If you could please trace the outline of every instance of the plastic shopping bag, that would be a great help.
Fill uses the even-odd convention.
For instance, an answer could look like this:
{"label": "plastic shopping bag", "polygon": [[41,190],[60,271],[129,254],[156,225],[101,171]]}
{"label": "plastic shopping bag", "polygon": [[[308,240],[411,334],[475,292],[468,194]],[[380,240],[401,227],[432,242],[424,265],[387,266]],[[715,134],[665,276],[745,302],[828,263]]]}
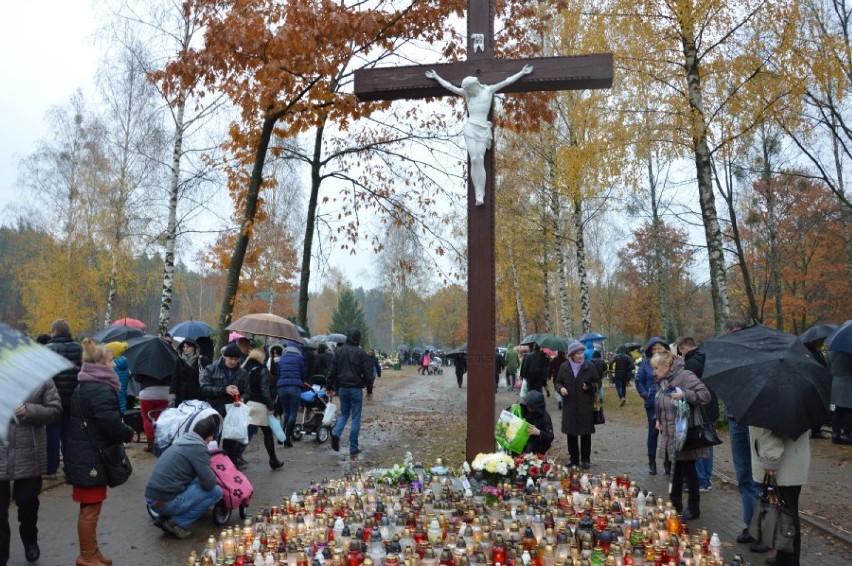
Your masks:
{"label": "plastic shopping bag", "polygon": [[686,441],[688,431],[690,424],[690,411],[689,404],[684,400],[672,401],[675,406],[675,434],[674,439],[676,452],[681,452]]}
{"label": "plastic shopping bag", "polygon": [[249,415],[250,409],[246,403],[240,403],[239,405],[229,404],[226,405],[226,415],[223,423],[222,438],[238,441],[243,444],[248,444],[249,440],[248,435]]}
{"label": "plastic shopping bag", "polygon": [[336,424],[337,416],[337,406],[332,402],[328,402],[325,408],[322,423],[322,425],[328,427],[332,427]]}
{"label": "plastic shopping bag", "polygon": [[525,378],[521,380],[520,393],[520,397],[523,398],[526,394],[528,391],[528,384],[526,379]]}
{"label": "plastic shopping bag", "polygon": [[505,449],[517,453],[522,452],[529,438],[528,427],[528,423],[520,417],[520,406],[516,404],[511,407],[510,410],[503,410],[499,416],[495,428],[495,438],[498,444]]}
{"label": "plastic shopping bag", "polygon": [[286,436],[284,432],[281,424],[279,418],[272,414],[268,414],[268,418],[269,426],[272,432],[278,443],[284,443],[286,440]]}

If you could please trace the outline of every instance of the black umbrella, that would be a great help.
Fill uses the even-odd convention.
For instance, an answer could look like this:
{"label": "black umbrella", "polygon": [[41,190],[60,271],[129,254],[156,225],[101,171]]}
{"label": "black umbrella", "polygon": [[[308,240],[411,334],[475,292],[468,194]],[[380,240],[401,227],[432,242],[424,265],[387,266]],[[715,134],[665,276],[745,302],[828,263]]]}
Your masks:
{"label": "black umbrella", "polygon": [[623,345],[623,346],[628,352],[639,349],[643,346],[642,345],[638,343],[634,342],[628,342]]}
{"label": "black umbrella", "polygon": [[466,342],[459,347],[446,353],[446,357],[450,359],[457,356],[463,356],[467,355],[468,347]]}
{"label": "black umbrella", "polygon": [[118,342],[125,342],[130,339],[145,336],[145,332],[139,328],[123,325],[109,326],[93,334],[91,338],[96,341],[101,343]]}
{"label": "black umbrella", "polygon": [[530,345],[534,343],[539,343],[547,334],[534,333],[524,337],[521,341],[519,345]]}
{"label": "black umbrella", "polygon": [[828,419],[830,380],[829,372],[814,359],[808,350],[795,335],[758,325],[705,341],[706,363],[702,379],[725,403],[727,408],[739,423],[764,428],[793,439],[814,427],[825,423]]}
{"label": "black umbrella", "polygon": [[838,328],[838,324],[819,324],[811,327],[799,335],[800,342],[807,343],[821,340],[825,340],[828,336]]}
{"label": "black umbrella", "polygon": [[594,341],[601,341],[606,339],[606,336],[600,333],[594,332],[590,332],[579,337],[577,340],[581,342]]}
{"label": "black umbrella", "polygon": [[125,353],[132,374],[145,375],[159,381],[163,381],[171,377],[178,355],[170,343],[156,336],[146,336],[138,338],[134,338],[128,341],[128,347]]}

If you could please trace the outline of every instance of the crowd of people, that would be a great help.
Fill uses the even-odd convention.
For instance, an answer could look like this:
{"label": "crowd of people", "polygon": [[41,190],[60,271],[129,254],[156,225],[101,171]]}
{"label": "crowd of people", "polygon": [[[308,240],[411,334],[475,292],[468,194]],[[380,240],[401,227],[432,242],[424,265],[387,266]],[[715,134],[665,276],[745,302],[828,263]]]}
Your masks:
{"label": "crowd of people", "polygon": [[[0,502],[6,514],[0,525],[0,565],[8,562],[10,541],[8,510],[12,498],[17,504],[20,535],[28,562],[38,561],[38,497],[44,479],[56,477],[62,462],[65,479],[72,487],[72,499],[78,506],[79,566],[112,564],[98,546],[97,529],[102,506],[115,475],[123,473],[123,446],[138,433],[124,422],[123,415],[138,403],[143,417],[147,451],[152,451],[153,423],[148,416],[190,400],[204,400],[213,408],[157,460],[145,490],[146,501],[161,515],[156,524],[179,539],[191,536],[190,525],[223,495],[211,473],[209,447],[218,445],[238,468],[244,467],[245,444],[219,436],[227,405],[249,404],[249,442],[260,430],[271,470],[280,470],[285,464],[278,458],[269,416],[281,420],[285,447],[291,447],[302,393],[319,382],[339,403],[340,413],[331,429],[331,449],[339,452],[343,431],[349,426],[348,452],[351,459],[358,458],[362,403],[372,398],[374,384],[383,369],[373,351],[360,348],[361,334],[356,328],[346,332],[346,341],[332,349],[288,340],[263,349],[244,337],[224,347],[215,363],[201,353],[198,343],[190,338],[177,345],[178,359],[168,380],[131,373],[126,356],[127,343],[99,344],[90,339],[74,340],[67,322],[59,318],[40,341],[74,365],[37,388],[16,411],[7,443],[0,447]],[[555,438],[555,429],[546,405],[552,389],[561,417],[560,430],[566,437],[570,466],[590,469],[595,417],[606,377],[614,383],[620,407],[626,404],[629,385],[633,382],[646,410],[648,474],[657,475],[659,460],[670,479],[669,499],[685,521],[700,518],[701,494],[712,490],[713,447],[685,450],[676,446],[676,403],[683,401],[693,408],[691,424],[716,423],[721,415],[717,397],[702,380],[708,355],[691,336],[670,344],[661,337],[651,337],[635,358],[623,346],[607,357],[575,340],[551,357],[537,343],[521,356],[515,347],[495,351],[495,390],[504,370],[506,387],[522,384],[521,411],[530,435],[525,451],[546,454]],[[742,504],[743,531],[736,541],[759,553],[771,550],[748,533],[761,483],[771,477],[789,509],[797,516],[799,494],[809,475],[809,440],[823,438],[821,426],[793,439],[764,428],[743,425],[728,413],[729,440]],[[835,376],[832,389],[833,415],[831,441],[849,445],[852,403],[848,393],[852,367],[849,354],[831,352],[825,357],[819,343],[808,343],[814,357]],[[776,552],[768,564],[798,564],[801,542],[798,529],[793,552]],[[459,388],[467,369],[465,355],[452,357]],[[745,321],[729,320],[725,330],[735,333],[747,327]],[[684,505],[683,488],[689,493]]]}
{"label": "crowd of people", "polygon": [[[591,354],[581,342],[574,341],[551,357],[544,355],[538,344],[531,344],[518,363],[516,349],[509,345],[505,366],[507,387],[514,389],[516,377],[524,380],[520,404],[530,437],[523,451],[541,453],[548,451],[553,439],[553,427],[549,417],[542,419],[542,411],[546,412],[545,399],[552,381],[562,419],[561,432],[566,436],[569,456],[568,465],[590,468],[591,436],[595,431],[593,415],[605,375],[612,380],[622,407],[626,404],[629,383],[633,382],[643,403],[647,418],[648,475],[658,474],[657,462],[662,460],[664,473],[670,477],[669,499],[684,521],[700,518],[701,494],[712,490],[713,464],[713,446],[691,449],[679,449],[676,440],[677,403],[684,400],[691,408],[689,425],[716,424],[721,417],[718,397],[702,380],[708,356],[693,337],[684,337],[671,344],[661,337],[650,337],[637,360],[623,345],[601,365],[600,354]],[[826,438],[820,425],[796,438],[791,438],[768,429],[740,424],[729,411],[727,417],[732,457],[742,504],[743,529],[736,540],[756,553],[769,552],[770,547],[750,534],[749,529],[763,481],[772,481],[785,504],[795,518],[796,534],[792,552],[778,551],[766,560],[766,564],[795,565],[800,564],[801,536],[798,520],[798,504],[801,488],[807,481],[810,462],[809,440]],[[831,441],[837,444],[852,444],[849,434],[852,391],[852,356],[841,352],[823,353],[823,340],[806,344],[814,359],[831,371],[831,402],[834,407],[831,423]],[[726,333],[738,332],[750,326],[744,320],[732,319],[726,323]],[[683,501],[684,488],[688,493],[686,506]]]}
{"label": "crowd of people", "polygon": [[16,501],[20,535],[28,563],[39,560],[38,528],[39,496],[44,480],[56,480],[61,473],[72,488],[72,500],[80,505],[77,524],[79,548],[76,566],[104,566],[114,562],[101,553],[97,540],[98,522],[108,489],[120,486],[133,471],[123,448],[140,433],[125,422],[138,403],[147,452],[154,452],[154,422],[160,412],[188,401],[204,401],[211,406],[158,457],[145,488],[147,504],[158,513],[157,526],[180,539],[193,536],[188,527],[223,496],[211,466],[211,451],[221,449],[238,469],[244,469],[246,444],[220,436],[227,406],[248,405],[248,441],[260,430],[272,472],[285,466],[278,457],[270,419],[281,419],[285,447],[293,447],[294,429],[302,393],[320,383],[328,398],[339,397],[340,413],[331,431],[332,449],[339,450],[340,436],[349,425],[349,456],[355,460],[361,451],[359,442],[363,389],[367,388],[367,400],[371,400],[374,383],[383,370],[373,350],[361,349],[358,329],[348,330],[344,344],[314,344],[287,340],[264,349],[243,336],[223,348],[215,362],[203,355],[197,341],[189,338],[176,343],[177,358],[171,375],[155,377],[131,371],[125,352],[129,345],[124,342],[99,343],[89,338],[74,341],[71,326],[60,318],[37,341],[71,362],[70,367],[38,387],[16,410],[6,443],[0,444],[0,502],[4,513],[0,525],[0,564],[8,563],[10,552],[9,502]]}

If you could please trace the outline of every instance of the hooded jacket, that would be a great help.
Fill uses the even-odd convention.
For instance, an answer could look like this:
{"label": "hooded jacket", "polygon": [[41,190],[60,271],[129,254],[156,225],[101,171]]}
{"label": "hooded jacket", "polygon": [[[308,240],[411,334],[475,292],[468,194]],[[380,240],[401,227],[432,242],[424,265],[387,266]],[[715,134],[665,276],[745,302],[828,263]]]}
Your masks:
{"label": "hooded jacket", "polygon": [[278,361],[278,374],[276,383],[278,387],[304,387],[308,377],[306,361],[301,350],[297,347],[291,344],[286,347],[282,353]]}
{"label": "hooded jacket", "polygon": [[204,490],[208,491],[218,484],[210,463],[210,456],[207,445],[201,437],[193,430],[179,436],[169,448],[158,459],[150,476],[145,489],[145,497],[151,500],[167,502],[172,500],[185,491],[188,485],[197,477]]}
{"label": "hooded jacket", "polygon": [[613,362],[614,379],[619,380],[625,383],[632,379],[635,366],[633,358],[629,355],[624,347],[620,346],[617,350]]}
{"label": "hooded jacket", "polygon": [[26,415],[18,419],[12,419],[8,426],[7,440],[0,444],[0,481],[39,477],[45,474],[47,470],[46,426],[60,419],[62,412],[61,402],[55,385],[52,380],[48,380],[31,393],[23,403],[26,408]]}
{"label": "hooded jacket", "polygon": [[519,356],[517,351],[511,343],[508,343],[505,358],[505,367],[507,374],[517,374],[520,364]]}
{"label": "hooded jacket", "polygon": [[539,454],[545,454],[549,449],[555,436],[554,434],[552,421],[546,407],[545,399],[540,391],[530,391],[521,399],[522,418],[540,430],[540,434],[530,436],[524,448],[523,452]]}
{"label": "hooded jacket", "polygon": [[371,378],[372,372],[372,363],[367,354],[360,346],[361,332],[356,329],[350,329],[347,333],[347,342],[342,346],[338,347],[334,354],[328,376],[328,389],[334,391],[343,388],[367,388],[368,395],[372,395],[373,383]]}
{"label": "hooded jacket", "polygon": [[655,344],[661,344],[668,349],[668,345],[664,339],[660,337],[651,337],[644,349],[644,358],[635,376],[635,382],[638,393],[644,400],[645,409],[654,408],[654,401],[657,390],[656,380],[654,378],[653,369],[650,365],[651,349]]}

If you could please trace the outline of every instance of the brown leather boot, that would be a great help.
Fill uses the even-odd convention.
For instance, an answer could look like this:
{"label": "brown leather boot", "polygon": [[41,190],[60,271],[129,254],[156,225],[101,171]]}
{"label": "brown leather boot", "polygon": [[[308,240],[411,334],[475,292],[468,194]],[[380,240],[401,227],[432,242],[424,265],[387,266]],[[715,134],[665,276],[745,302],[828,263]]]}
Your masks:
{"label": "brown leather boot", "polygon": [[97,540],[97,526],[102,503],[96,504],[82,505],[78,517],[78,535],[80,550],[80,554],[76,560],[76,566],[108,566],[108,564],[100,560],[99,556]]}

